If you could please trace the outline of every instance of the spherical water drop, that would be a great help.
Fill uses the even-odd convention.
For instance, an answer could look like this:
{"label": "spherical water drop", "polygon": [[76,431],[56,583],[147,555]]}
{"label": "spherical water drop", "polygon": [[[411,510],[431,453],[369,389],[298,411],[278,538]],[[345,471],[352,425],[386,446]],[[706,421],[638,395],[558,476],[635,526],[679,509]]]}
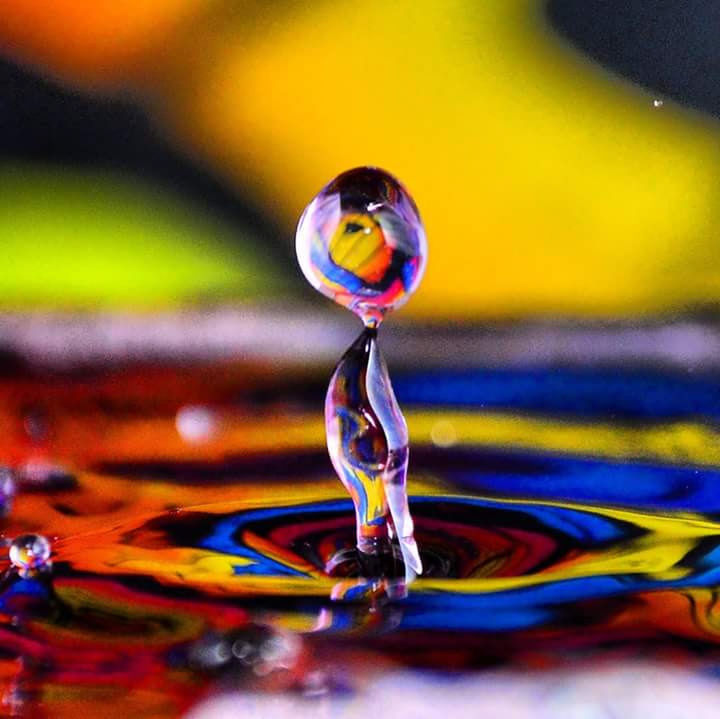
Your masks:
{"label": "spherical water drop", "polygon": [[296,248],[299,264],[306,278],[318,291],[359,315],[367,326],[377,326],[387,312],[404,304],[422,279],[427,259],[427,246],[424,229],[414,202],[401,183],[388,173],[376,168],[362,167],[345,172],[326,185],[304,211],[299,223],[296,236]]}
{"label": "spherical water drop", "polygon": [[13,540],[10,547],[9,554],[10,560],[13,566],[23,575],[47,568],[50,564],[51,546],[47,539],[41,535],[35,534],[27,534],[20,536]]}

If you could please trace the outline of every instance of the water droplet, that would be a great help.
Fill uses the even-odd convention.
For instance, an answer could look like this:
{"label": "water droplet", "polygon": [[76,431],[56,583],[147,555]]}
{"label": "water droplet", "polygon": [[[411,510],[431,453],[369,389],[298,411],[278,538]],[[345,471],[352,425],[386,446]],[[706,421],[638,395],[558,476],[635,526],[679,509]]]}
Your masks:
{"label": "water droplet", "polygon": [[356,512],[357,544],[362,566],[382,566],[382,562],[364,562],[361,557],[392,556],[392,544],[396,542],[404,561],[406,582],[423,570],[414,538],[406,487],[408,459],[407,426],[394,395],[386,366],[376,342],[376,330],[387,312],[404,304],[422,279],[427,258],[427,242],[417,208],[404,187],[388,173],[375,168],[363,167],[344,172],[323,188],[304,211],[297,228],[296,247],[299,264],[308,281],[323,294],[356,313],[367,327],[341,359],[332,377],[326,397],[325,412],[327,443],[333,466],[352,497]]}
{"label": "water droplet", "polygon": [[49,568],[50,564],[51,545],[44,536],[36,534],[26,534],[18,537],[11,542],[9,553],[10,561],[22,576]]}
{"label": "water droplet", "polygon": [[376,327],[387,312],[404,304],[422,279],[427,257],[427,246],[424,229],[414,202],[403,186],[394,177],[380,169],[362,167],[345,172],[326,185],[306,208],[299,222],[296,237],[296,250],[300,266],[306,278],[318,291],[356,313],[368,327]]}

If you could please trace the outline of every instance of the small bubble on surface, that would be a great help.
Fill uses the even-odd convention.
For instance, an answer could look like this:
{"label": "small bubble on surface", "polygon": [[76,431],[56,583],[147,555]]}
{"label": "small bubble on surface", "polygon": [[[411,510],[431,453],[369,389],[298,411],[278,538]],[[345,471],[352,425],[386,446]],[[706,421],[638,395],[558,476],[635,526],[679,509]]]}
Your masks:
{"label": "small bubble on surface", "polygon": [[51,546],[49,542],[44,536],[37,534],[25,534],[14,539],[10,545],[9,556],[12,565],[23,575],[48,568],[50,564]]}

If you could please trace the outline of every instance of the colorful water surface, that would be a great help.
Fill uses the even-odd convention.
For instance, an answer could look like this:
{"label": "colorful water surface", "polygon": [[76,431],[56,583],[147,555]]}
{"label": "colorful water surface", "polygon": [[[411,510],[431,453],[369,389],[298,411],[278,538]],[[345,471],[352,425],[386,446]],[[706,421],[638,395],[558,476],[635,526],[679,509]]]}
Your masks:
{"label": "colorful water surface", "polygon": [[[207,694],[229,686],[264,692],[290,691],[307,696],[320,671],[333,691],[361,691],[361,680],[389,667],[449,669],[559,667],[608,658],[652,657],[713,673],[719,664],[720,471],[712,394],[720,391],[717,378],[633,370],[399,373],[397,386],[412,438],[411,505],[424,571],[401,600],[370,602],[363,593],[353,602],[353,576],[328,574],[328,559],[355,544],[353,505],[329,466],[320,403],[295,399],[291,387],[276,392],[277,378],[258,367],[224,365],[215,367],[107,370],[43,378],[23,371],[1,382],[0,453],[16,470],[17,495],[4,527],[5,538],[39,531],[52,542],[52,575],[5,578],[0,599],[0,660],[5,707],[59,717],[102,710],[109,716],[179,716]],[[319,401],[324,379],[317,375]]]}

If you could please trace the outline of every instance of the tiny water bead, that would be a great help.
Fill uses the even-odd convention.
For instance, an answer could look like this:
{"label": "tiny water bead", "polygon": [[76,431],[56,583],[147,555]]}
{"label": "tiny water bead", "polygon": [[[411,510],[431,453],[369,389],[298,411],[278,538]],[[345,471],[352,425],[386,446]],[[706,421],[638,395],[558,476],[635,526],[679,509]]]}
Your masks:
{"label": "tiny water bead", "polygon": [[343,173],[326,185],[305,209],[297,228],[296,248],[299,265],[310,284],[323,294],[356,313],[367,326],[377,326],[387,312],[404,304],[422,279],[427,259],[427,245],[424,229],[415,203],[400,182],[387,172],[376,168],[360,167]]}
{"label": "tiny water bead", "polygon": [[26,534],[18,537],[11,542],[9,553],[9,557],[12,564],[22,576],[47,569],[50,565],[51,546],[49,542],[44,536],[36,534]]}

